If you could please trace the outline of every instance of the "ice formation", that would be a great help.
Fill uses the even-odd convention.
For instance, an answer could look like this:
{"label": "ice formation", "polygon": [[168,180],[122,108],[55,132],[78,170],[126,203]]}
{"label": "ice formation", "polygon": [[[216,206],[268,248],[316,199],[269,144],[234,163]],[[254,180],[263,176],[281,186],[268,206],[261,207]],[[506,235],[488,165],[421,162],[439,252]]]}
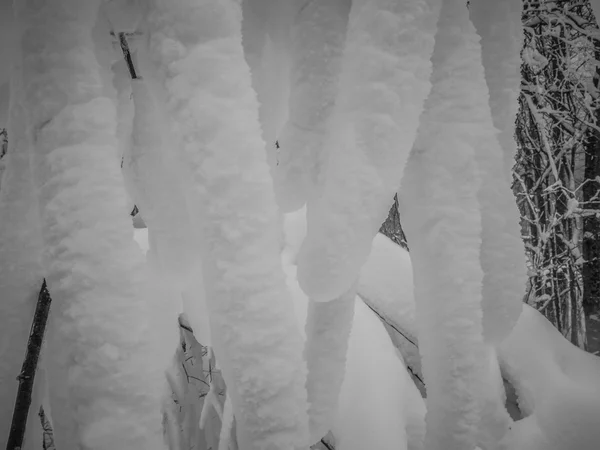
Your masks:
{"label": "ice formation", "polygon": [[[521,310],[527,277],[524,248],[520,233],[520,216],[511,187],[512,176],[511,172],[516,152],[516,143],[514,139],[514,126],[520,90],[520,50],[522,45],[521,2],[516,0],[500,2],[489,0],[477,0],[470,8],[471,17],[481,37],[481,52],[487,86],[481,76],[471,88],[478,92],[478,105],[472,108],[478,108],[480,120],[481,140],[476,154],[482,181],[479,195],[482,217],[482,238],[481,261],[484,272],[483,287],[483,320],[484,336],[487,342],[498,343],[508,335],[518,319]],[[486,102],[489,92],[489,106]]]}
{"label": "ice formation", "polygon": [[315,301],[331,301],[346,292],[355,281],[360,268],[367,258],[372,240],[386,216],[394,193],[398,186],[404,165],[414,139],[423,102],[429,90],[430,57],[432,48],[435,19],[439,4],[435,1],[430,3],[420,0],[401,2],[382,0],[355,0],[352,5],[341,72],[339,91],[325,146],[330,154],[324,173],[323,193],[308,205],[308,234],[299,255],[298,276],[302,289]]}
{"label": "ice formation", "polygon": [[150,14],[151,50],[165,76],[169,110],[182,137],[184,157],[194,176],[194,194],[202,206],[201,226],[204,237],[201,252],[214,349],[223,371],[236,417],[236,429],[240,447],[247,449],[305,449],[308,444],[308,422],[306,414],[305,365],[302,359],[302,341],[296,326],[290,294],[286,286],[280,260],[276,206],[259,123],[257,101],[251,85],[250,72],[244,57],[241,39],[241,9],[238,1],[207,2],[157,0]]}
{"label": "ice formation", "polygon": [[274,174],[274,187],[278,203],[283,212],[293,211],[302,207],[310,196],[316,195],[323,182],[323,169],[327,159],[326,137],[337,93],[341,59],[345,43],[351,0],[331,0],[325,1],[306,2],[296,13],[291,33],[291,55],[289,109],[288,119],[277,140],[280,146],[279,156]]}
{"label": "ice formation", "polygon": [[[63,448],[91,447],[101,449],[124,447],[135,449],[162,449],[160,399],[164,384],[164,371],[177,340],[168,300],[160,296],[161,290],[148,281],[143,268],[143,258],[132,239],[131,223],[125,207],[126,195],[115,150],[116,113],[113,101],[105,97],[90,31],[96,22],[99,1],[52,0],[41,4],[35,1],[19,2],[16,15],[23,27],[21,44],[28,138],[34,143],[33,166],[41,219],[46,278],[53,301],[51,318],[47,335],[49,357],[47,362],[56,446]],[[156,328],[163,330],[159,339],[153,332]]]}

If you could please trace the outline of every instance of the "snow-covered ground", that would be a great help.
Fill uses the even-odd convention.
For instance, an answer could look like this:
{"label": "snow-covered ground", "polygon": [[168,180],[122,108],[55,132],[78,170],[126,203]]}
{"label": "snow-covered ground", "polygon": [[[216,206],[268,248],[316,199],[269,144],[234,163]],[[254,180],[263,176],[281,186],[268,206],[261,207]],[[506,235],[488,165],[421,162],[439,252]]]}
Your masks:
{"label": "snow-covered ground", "polygon": [[[407,371],[404,358],[413,370],[420,371],[419,360],[413,344],[403,347],[392,341],[382,322],[371,307],[412,341],[417,342],[410,256],[407,252],[379,233],[373,241],[370,257],[363,268],[357,290],[355,313],[348,346],[346,370],[333,431],[337,450],[363,450],[376,444],[379,450],[421,449],[425,427],[425,403]],[[515,387],[523,419],[513,423],[506,450],[595,450],[600,439],[600,358],[582,351],[566,340],[540,313],[525,305],[522,315],[509,337],[496,349],[503,376]],[[296,277],[296,256],[306,232],[305,209],[284,216],[285,244],[281,254],[288,285],[292,293],[300,332],[304,335],[308,300],[298,285]],[[134,236],[143,251],[148,249],[147,230],[139,228]]]}

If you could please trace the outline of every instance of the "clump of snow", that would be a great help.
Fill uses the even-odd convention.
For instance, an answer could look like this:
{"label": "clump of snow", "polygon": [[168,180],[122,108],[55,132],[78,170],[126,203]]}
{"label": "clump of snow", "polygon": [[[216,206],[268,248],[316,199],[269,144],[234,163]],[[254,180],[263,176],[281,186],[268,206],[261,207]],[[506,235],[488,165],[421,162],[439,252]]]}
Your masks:
{"label": "clump of snow", "polygon": [[563,450],[569,448],[588,450],[596,449],[600,436],[600,358],[576,347],[564,338],[541,313],[530,307],[525,305],[518,322],[510,335],[499,347],[499,359],[502,370],[515,387],[519,400],[519,407],[527,417],[513,426],[513,449],[525,448],[535,450]]}

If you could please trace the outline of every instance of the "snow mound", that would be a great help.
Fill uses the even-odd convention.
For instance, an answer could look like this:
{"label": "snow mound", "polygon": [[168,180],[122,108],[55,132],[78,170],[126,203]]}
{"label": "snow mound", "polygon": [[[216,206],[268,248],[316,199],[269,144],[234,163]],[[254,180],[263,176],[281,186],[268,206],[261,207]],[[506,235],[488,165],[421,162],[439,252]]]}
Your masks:
{"label": "snow mound", "polygon": [[565,450],[569,449],[588,450],[596,449],[600,438],[600,358],[579,349],[568,341],[547,321],[543,315],[531,307],[525,305],[519,320],[509,337],[499,346],[499,359],[502,370],[515,387],[519,400],[519,405],[526,418],[515,423],[512,436],[514,449],[541,450]]}

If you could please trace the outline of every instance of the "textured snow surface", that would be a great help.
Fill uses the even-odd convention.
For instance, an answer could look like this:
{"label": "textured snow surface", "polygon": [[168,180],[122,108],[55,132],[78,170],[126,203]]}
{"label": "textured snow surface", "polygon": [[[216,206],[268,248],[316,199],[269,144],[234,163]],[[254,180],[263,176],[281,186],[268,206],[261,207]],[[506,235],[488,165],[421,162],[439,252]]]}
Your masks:
{"label": "textured snow surface", "polygon": [[401,248],[383,234],[379,233],[374,238],[368,260],[361,270],[357,290],[358,294],[376,309],[384,314],[385,318],[401,326],[402,330],[411,337],[416,337],[416,315],[413,288],[413,276],[411,262],[409,253]]}
{"label": "textured snow surface", "polygon": [[278,151],[275,144],[278,135],[287,119],[288,111],[291,37],[290,30],[299,5],[297,0],[242,0],[242,11],[243,15],[242,28],[244,55],[250,67],[252,76],[252,84],[257,94],[259,105],[259,115],[263,138],[266,144],[267,161],[273,172],[277,165]]}
{"label": "textured snow surface", "polygon": [[515,387],[519,398],[519,406],[526,417],[521,421],[515,423],[513,428],[511,448],[529,450],[563,450],[574,449],[589,450],[596,449],[600,438],[600,358],[581,350],[570,343],[537,311],[526,305],[515,328],[507,339],[499,346],[499,360],[504,373]]}
{"label": "textured snow surface", "polygon": [[194,194],[202,206],[203,217],[201,223],[204,239],[201,252],[214,349],[223,371],[235,412],[239,445],[245,449],[305,449],[308,445],[308,431],[305,364],[302,358],[302,338],[297,329],[291,295],[286,285],[281,263],[277,210],[259,122],[257,99],[251,85],[250,71],[244,58],[241,39],[241,11],[238,1],[164,1],[156,1],[150,18],[151,50],[165,76],[169,109],[182,137],[185,159],[194,176]]}
{"label": "textured snow surface", "polygon": [[[34,169],[42,224],[46,276],[53,301],[47,337],[49,357],[47,361],[56,445],[61,448],[130,449],[162,449],[160,399],[164,385],[164,372],[177,342],[176,317],[159,287],[151,284],[143,269],[143,258],[132,239],[131,221],[125,208],[126,196],[118,162],[115,156],[116,111],[112,101],[104,96],[90,32],[95,22],[99,3],[55,0],[40,5],[36,2],[20,2],[18,14],[25,28],[21,43],[30,137],[35,137]],[[162,329],[160,337],[151,330]]]}
{"label": "textured snow surface", "polygon": [[331,301],[346,292],[355,281],[360,268],[367,259],[372,240],[386,216],[393,196],[399,184],[403,168],[414,139],[423,102],[429,90],[430,61],[438,2],[415,0],[401,2],[385,0],[355,0],[352,5],[340,78],[339,92],[325,147],[329,153],[322,195],[308,204],[308,234],[299,257],[298,276],[302,289],[315,301]]}
{"label": "textured snow surface", "polygon": [[349,336],[353,321],[356,292],[354,286],[350,291],[339,298],[330,302],[322,303],[309,301],[306,323],[306,332],[307,340],[304,353],[308,368],[307,385],[309,408],[310,444],[314,444],[324,437],[330,429],[338,403],[340,390],[344,377]]}
{"label": "textured snow surface", "polygon": [[278,138],[280,147],[278,163],[274,172],[274,186],[278,203],[283,212],[293,211],[302,207],[311,195],[315,195],[323,180],[322,174],[327,152],[325,145],[330,118],[334,105],[338,87],[341,58],[343,53],[350,10],[351,0],[330,0],[305,3],[295,16],[295,20],[291,32],[291,56],[289,108],[288,119]]}
{"label": "textured snow surface", "polygon": [[[363,450],[376,444],[378,449],[389,450],[405,449],[412,450],[421,449],[424,433],[425,404],[391,342],[388,334],[378,318],[357,296],[348,345],[345,375],[339,396],[339,402],[332,429],[336,440],[336,450]],[[299,326],[304,327],[307,321],[308,299],[299,287],[295,274],[295,255],[306,232],[305,209],[284,216],[285,245],[282,256],[288,284],[293,294]],[[383,241],[384,246],[388,242],[396,248],[396,255],[391,247],[381,252],[373,251],[366,266],[375,267],[394,266],[406,252],[389,241]],[[394,284],[397,275],[403,278],[407,275],[400,271],[393,274],[389,271],[390,278],[376,280]],[[374,287],[369,285],[368,276],[360,280],[364,288],[373,291]],[[381,301],[394,307],[399,297],[382,299]],[[317,306],[334,309],[331,302]],[[414,305],[412,297],[402,299]]]}
{"label": "textured snow surface", "polygon": [[[0,446],[6,447],[18,385],[17,376],[21,370],[38,296],[43,280],[41,268],[41,239],[38,214],[30,162],[30,151],[31,143],[26,134],[26,120],[21,102],[23,91],[13,84],[13,95],[11,102],[8,128],[11,139],[7,155],[2,159],[6,164],[6,169],[0,190],[0,316],[2,323],[0,330]],[[12,82],[18,83],[21,75],[19,69],[15,68]]]}
{"label": "textured snow surface", "polygon": [[401,218],[410,245],[415,291],[419,344],[428,395],[427,430],[424,447],[430,450],[459,450],[475,447],[479,430],[483,394],[491,382],[482,331],[481,291],[483,275],[479,259],[481,232],[481,219],[476,195],[479,185],[474,157],[479,143],[479,119],[471,114],[479,93],[472,90],[472,84],[478,80],[478,39],[468,18],[468,11],[461,0],[443,2],[433,56],[432,90],[421,119],[418,137],[405,172],[401,190]]}
{"label": "textured snow surface", "polygon": [[470,9],[471,16],[481,38],[482,51],[476,50],[482,57],[485,73],[484,79],[481,66],[477,67],[477,79],[472,82],[471,89],[477,93],[472,106],[473,117],[479,119],[480,141],[476,155],[482,182],[479,194],[482,218],[482,237],[481,260],[484,272],[483,287],[483,328],[486,341],[495,344],[501,342],[515,325],[521,311],[527,276],[524,247],[521,237],[520,216],[511,187],[512,178],[511,171],[516,152],[516,144],[513,136],[520,89],[520,51],[522,44],[521,13],[522,6],[519,0],[511,0],[500,2],[493,0],[477,0]]}

